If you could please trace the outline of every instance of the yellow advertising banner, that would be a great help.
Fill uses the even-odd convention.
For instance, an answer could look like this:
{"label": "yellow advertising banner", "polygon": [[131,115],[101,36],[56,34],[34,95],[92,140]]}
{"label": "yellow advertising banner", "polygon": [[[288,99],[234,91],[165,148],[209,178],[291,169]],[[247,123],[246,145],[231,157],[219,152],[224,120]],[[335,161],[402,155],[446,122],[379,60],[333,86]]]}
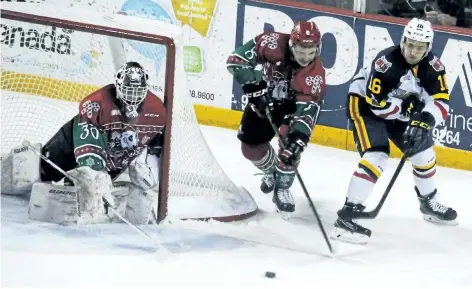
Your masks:
{"label": "yellow advertising banner", "polygon": [[171,0],[172,5],[177,19],[182,22],[182,25],[187,24],[204,37],[206,37],[208,33],[212,18],[217,4],[217,0]]}

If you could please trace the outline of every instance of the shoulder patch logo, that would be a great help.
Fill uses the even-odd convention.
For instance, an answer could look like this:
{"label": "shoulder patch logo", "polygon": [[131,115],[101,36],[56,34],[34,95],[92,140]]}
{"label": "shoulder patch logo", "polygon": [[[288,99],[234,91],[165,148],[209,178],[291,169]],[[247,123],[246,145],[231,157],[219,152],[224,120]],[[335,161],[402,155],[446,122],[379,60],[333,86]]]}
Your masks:
{"label": "shoulder patch logo", "polygon": [[436,72],[439,72],[444,70],[445,68],[443,64],[441,63],[440,59],[435,56],[434,57],[429,63]]}
{"label": "shoulder patch logo", "polygon": [[384,73],[392,66],[392,63],[387,60],[385,56],[382,56],[382,57],[376,60],[375,63],[375,69],[377,72]]}
{"label": "shoulder patch logo", "polygon": [[321,93],[321,86],[323,83],[323,79],[320,75],[316,75],[315,77],[310,76],[306,78],[306,84],[311,86],[311,92],[312,94]]}
{"label": "shoulder patch logo", "polygon": [[262,48],[263,47],[267,45],[268,48],[272,50],[276,49],[278,44],[277,43],[279,36],[279,34],[275,33],[271,33],[267,35],[263,35],[262,38],[261,36],[262,40],[260,44]]}
{"label": "shoulder patch logo", "polygon": [[94,112],[98,112],[100,109],[100,105],[96,102],[92,102],[91,100],[87,100],[82,104],[82,108],[80,112],[82,115],[86,114],[88,118],[92,118]]}

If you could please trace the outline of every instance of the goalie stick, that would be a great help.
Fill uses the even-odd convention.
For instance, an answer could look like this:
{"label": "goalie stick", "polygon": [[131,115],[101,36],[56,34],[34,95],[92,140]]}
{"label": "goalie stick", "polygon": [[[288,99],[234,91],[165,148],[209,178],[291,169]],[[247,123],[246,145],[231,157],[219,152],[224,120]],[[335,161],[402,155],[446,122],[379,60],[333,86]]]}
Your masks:
{"label": "goalie stick", "polygon": [[[323,235],[325,241],[331,254],[335,254],[334,249],[328,237],[320,218],[315,206],[309,194],[297,167],[295,167],[295,172],[296,176],[309,203],[309,205],[318,223],[318,225]],[[283,138],[278,129],[274,123],[270,109],[268,105],[265,109],[265,113],[272,128],[284,146],[285,146],[285,142]],[[315,126],[318,118],[319,110],[314,121]]]}
{"label": "goalie stick", "polygon": [[[145,236],[149,239],[161,250],[166,254],[171,254],[171,252],[161,244],[161,242],[138,227],[130,222],[113,208],[105,197],[101,197],[103,201],[109,210],[110,210],[120,219],[141,235]],[[35,153],[43,160],[53,167],[62,174],[69,179],[77,181],[74,177],[50,160],[39,151],[35,147],[31,145],[29,141],[24,141],[22,145],[26,146]]]}

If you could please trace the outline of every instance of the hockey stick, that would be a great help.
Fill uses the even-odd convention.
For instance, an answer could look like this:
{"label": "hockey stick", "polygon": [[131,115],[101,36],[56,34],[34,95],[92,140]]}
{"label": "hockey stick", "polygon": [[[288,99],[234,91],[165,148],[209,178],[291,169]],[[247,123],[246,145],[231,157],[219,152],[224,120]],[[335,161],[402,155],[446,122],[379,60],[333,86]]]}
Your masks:
{"label": "hockey stick", "polygon": [[[309,203],[311,209],[314,214],[316,219],[318,223],[318,225],[323,235],[325,241],[331,253],[334,254],[334,250],[325,230],[318,213],[314,205],[305,185],[301,176],[299,173],[298,169],[295,165],[295,172],[296,176]],[[285,143],[284,139],[280,133],[278,129],[274,123],[269,107],[266,107],[265,112],[267,118],[272,128],[278,137],[281,142],[285,145]],[[316,117],[315,122],[315,124],[317,119]]]}
{"label": "hockey stick", "polygon": [[[145,236],[151,240],[158,248],[163,250],[167,254],[172,253],[166,248],[161,245],[161,242],[144,231],[135,225],[130,222],[112,207],[109,202],[106,198],[102,197],[103,202],[106,204],[107,208],[111,210],[116,216],[128,225],[137,232]],[[39,157],[50,165],[66,177],[77,182],[77,179],[61,168],[44,155],[33,146],[29,143],[31,142],[25,140],[23,143],[24,146],[26,146],[39,156]]]}
{"label": "hockey stick", "polygon": [[[400,161],[398,165],[381,198],[379,202],[375,208],[371,211],[365,212],[354,211],[348,212],[341,210],[337,212],[338,216],[342,218],[359,219],[372,219],[376,218],[385,201],[388,196],[406,161],[410,155],[411,150],[413,144],[411,140],[406,147],[407,148]],[[415,111],[411,114],[418,113],[418,111]]]}
{"label": "hockey stick", "polygon": [[392,188],[406,161],[408,157],[408,155],[406,152],[402,157],[389,183],[388,184],[386,189],[382,196],[382,197],[378,204],[372,211],[364,212],[354,211],[348,212],[341,210],[337,211],[338,216],[342,218],[359,219],[372,219],[376,218]]}

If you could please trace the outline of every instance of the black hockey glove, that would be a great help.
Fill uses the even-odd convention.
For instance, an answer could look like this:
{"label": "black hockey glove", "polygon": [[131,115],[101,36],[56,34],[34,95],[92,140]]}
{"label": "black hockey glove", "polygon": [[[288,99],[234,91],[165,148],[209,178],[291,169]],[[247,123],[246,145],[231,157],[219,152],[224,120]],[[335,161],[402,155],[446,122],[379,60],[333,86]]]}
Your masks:
{"label": "black hockey glove", "polygon": [[248,103],[258,110],[260,112],[264,114],[266,107],[273,108],[273,103],[269,95],[269,89],[266,81],[262,80],[262,81],[256,84],[245,84],[242,88],[244,92],[248,99]]}
{"label": "black hockey glove", "polygon": [[405,116],[409,116],[415,113],[416,112],[421,112],[423,109],[425,105],[420,99],[419,101],[419,96],[415,94],[408,94],[408,96],[405,96],[401,105],[401,114]]}
{"label": "black hockey glove", "polygon": [[295,132],[287,136],[286,140],[286,144],[285,142],[284,147],[279,154],[279,158],[284,164],[289,165],[295,165],[300,161],[301,154],[306,147],[307,140],[306,136],[300,133]]}
{"label": "black hockey glove", "polygon": [[435,120],[432,114],[428,112],[423,112],[419,113],[416,113],[411,116],[410,121],[408,125],[404,134],[404,143],[408,151],[410,156],[416,154],[424,145],[428,140],[430,136],[430,130],[435,126]]}

